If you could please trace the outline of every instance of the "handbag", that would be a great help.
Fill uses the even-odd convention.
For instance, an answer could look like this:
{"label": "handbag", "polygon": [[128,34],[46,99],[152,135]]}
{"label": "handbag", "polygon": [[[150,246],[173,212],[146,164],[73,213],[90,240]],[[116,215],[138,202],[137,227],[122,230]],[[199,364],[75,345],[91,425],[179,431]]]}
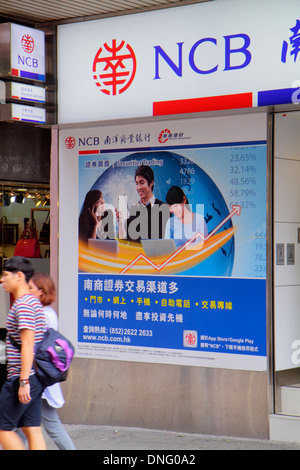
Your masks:
{"label": "handbag", "polygon": [[49,211],[48,214],[44,223],[43,222],[42,228],[40,232],[39,238],[41,242],[49,243],[50,239],[50,223],[49,219],[50,213]]}
{"label": "handbag", "polygon": [[33,238],[22,238],[20,239],[19,239],[16,245],[14,253],[14,256],[21,256],[27,258],[41,258],[40,247],[38,240],[37,240]]}

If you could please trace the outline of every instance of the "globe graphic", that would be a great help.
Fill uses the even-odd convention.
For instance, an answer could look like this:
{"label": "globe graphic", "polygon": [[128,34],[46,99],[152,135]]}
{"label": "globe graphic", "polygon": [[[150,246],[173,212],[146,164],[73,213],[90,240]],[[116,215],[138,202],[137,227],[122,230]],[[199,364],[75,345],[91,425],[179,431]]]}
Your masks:
{"label": "globe graphic", "polygon": [[[91,189],[98,189],[102,191],[106,204],[118,208],[118,197],[126,194],[129,207],[138,201],[134,175],[137,167],[141,164],[149,164],[155,173],[154,192],[156,198],[165,201],[168,189],[173,185],[180,186],[185,193],[193,212],[196,212],[197,205],[204,205],[204,216],[207,224],[208,234],[223,221],[230,214],[225,201],[218,187],[206,172],[196,164],[181,155],[171,151],[149,151],[145,152],[134,152],[121,159],[109,167],[95,182]],[[194,267],[185,271],[183,275],[200,276],[231,276],[234,259],[234,235],[230,240],[209,257]],[[230,218],[219,230],[225,230],[233,226]]]}

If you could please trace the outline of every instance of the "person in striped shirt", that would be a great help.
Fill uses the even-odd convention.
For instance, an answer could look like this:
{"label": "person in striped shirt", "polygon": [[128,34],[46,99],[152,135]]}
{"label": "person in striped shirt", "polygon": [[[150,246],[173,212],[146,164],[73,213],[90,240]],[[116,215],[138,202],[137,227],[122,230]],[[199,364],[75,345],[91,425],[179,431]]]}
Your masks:
{"label": "person in striped shirt", "polygon": [[[34,346],[43,339],[43,334],[46,326],[43,308],[39,300],[30,293],[28,282],[34,273],[33,267],[29,260],[23,257],[15,256],[5,262],[1,282],[4,290],[12,295],[14,300],[7,318],[7,338],[6,342],[7,348],[7,379],[1,390],[0,397],[0,444],[4,450],[19,450],[24,449],[24,444],[15,431],[16,428],[21,428],[27,438],[29,450],[45,450],[46,446],[41,429],[41,396],[44,388],[36,376],[33,365],[34,353]],[[22,346],[20,351],[14,344],[15,342]]]}

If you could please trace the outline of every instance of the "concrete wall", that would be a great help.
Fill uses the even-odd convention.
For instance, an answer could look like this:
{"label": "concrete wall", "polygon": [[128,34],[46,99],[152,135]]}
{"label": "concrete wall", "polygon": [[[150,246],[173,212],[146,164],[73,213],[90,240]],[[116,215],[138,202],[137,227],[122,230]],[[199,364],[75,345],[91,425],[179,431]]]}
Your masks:
{"label": "concrete wall", "polygon": [[268,437],[268,374],[264,372],[254,372],[157,364],[133,363],[118,361],[77,359],[73,363],[68,379],[62,386],[66,404],[59,414],[65,423],[73,423],[137,427],[216,435],[226,435],[264,439]]}

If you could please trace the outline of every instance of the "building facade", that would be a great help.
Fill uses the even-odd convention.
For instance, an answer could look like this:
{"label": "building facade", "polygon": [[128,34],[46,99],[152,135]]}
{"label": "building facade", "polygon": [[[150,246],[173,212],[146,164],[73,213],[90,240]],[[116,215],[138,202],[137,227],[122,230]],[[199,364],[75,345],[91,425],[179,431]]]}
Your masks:
{"label": "building facade", "polygon": [[[60,328],[75,344],[76,354],[70,375],[64,386],[66,402],[61,414],[65,422],[73,423],[133,426],[210,434],[297,441],[300,416],[297,405],[299,374],[298,304],[299,284],[299,131],[299,47],[300,21],[295,0],[269,2],[218,0],[150,12],[58,24],[52,33],[57,45],[57,119],[51,126],[51,247],[50,270],[58,285]],[[136,243],[120,233],[119,211],[132,216],[140,197],[135,172],[143,163],[154,170],[154,196],[166,204],[169,188],[176,186],[184,192],[193,219],[203,223],[178,237],[166,232],[164,237]],[[101,191],[106,207],[95,214],[98,232],[83,241],[78,236],[81,217],[89,194]],[[139,210],[135,230],[144,240],[143,229],[147,221]],[[169,216],[177,227],[179,218]],[[104,221],[109,228],[103,236]]]}

